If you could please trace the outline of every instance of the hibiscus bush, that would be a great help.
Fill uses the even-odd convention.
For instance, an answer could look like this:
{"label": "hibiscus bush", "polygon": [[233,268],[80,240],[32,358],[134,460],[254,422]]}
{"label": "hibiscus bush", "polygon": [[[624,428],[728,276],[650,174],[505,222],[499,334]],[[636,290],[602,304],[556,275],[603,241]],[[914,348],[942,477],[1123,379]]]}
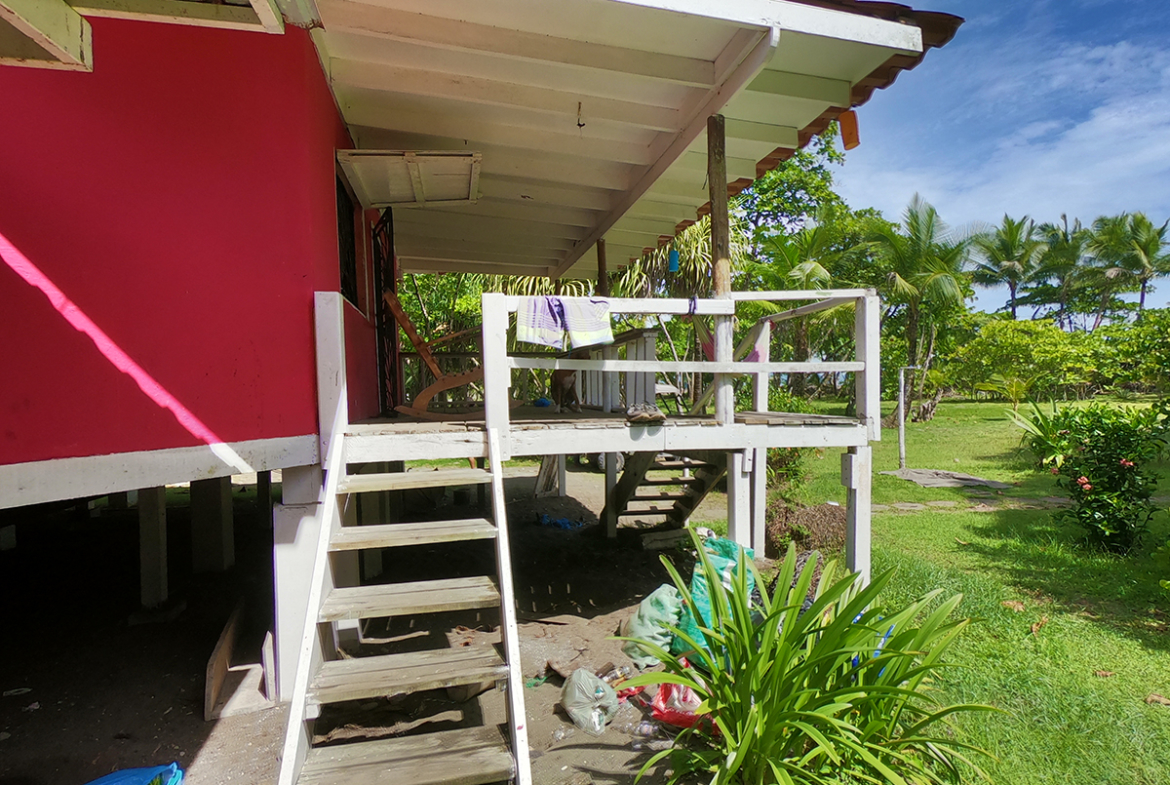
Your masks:
{"label": "hibiscus bush", "polygon": [[1078,524],[1086,530],[1090,540],[1110,550],[1129,551],[1145,531],[1155,508],[1150,500],[1157,482],[1147,465],[1166,449],[1170,432],[1170,398],[1151,408],[1122,407],[1096,404],[1083,408],[1068,407],[1048,415],[1035,406],[1032,418],[1012,413],[1013,419],[1028,432],[1025,439],[1041,463],[1057,476],[1057,483],[1069,492],[1074,507],[1056,514],[1059,519]]}

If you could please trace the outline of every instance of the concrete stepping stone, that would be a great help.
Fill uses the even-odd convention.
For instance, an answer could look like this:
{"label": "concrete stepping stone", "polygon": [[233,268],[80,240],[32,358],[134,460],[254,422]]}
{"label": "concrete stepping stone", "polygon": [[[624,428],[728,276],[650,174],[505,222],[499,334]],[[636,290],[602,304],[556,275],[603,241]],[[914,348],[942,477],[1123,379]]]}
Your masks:
{"label": "concrete stepping stone", "polygon": [[905,502],[901,503],[895,503],[891,506],[896,509],[904,511],[919,511],[927,509],[926,505],[917,503],[908,503]]}

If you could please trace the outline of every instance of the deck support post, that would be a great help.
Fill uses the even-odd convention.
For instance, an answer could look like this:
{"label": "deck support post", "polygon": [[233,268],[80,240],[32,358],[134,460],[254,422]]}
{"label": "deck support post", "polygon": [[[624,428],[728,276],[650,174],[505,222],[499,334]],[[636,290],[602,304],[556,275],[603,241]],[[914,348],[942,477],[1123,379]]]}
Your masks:
{"label": "deck support post", "polygon": [[597,294],[602,297],[606,297],[610,296],[610,291],[607,261],[606,243],[604,239],[599,239],[596,244],[596,248],[598,263],[598,271]]}
{"label": "deck support post", "polygon": [[[511,439],[509,401],[509,392],[511,373],[508,365],[507,348],[507,337],[509,317],[506,297],[499,293],[487,293],[482,296],[482,358],[484,370],[485,427],[488,431],[494,429],[499,433],[501,453],[500,458],[504,462],[511,458]],[[500,468],[492,466],[492,472]]]}
{"label": "deck support post", "polygon": [[291,700],[311,583],[305,577],[312,574],[322,519],[319,501],[322,485],[322,471],[320,465],[285,468],[282,473],[283,503],[274,507],[274,649],[276,664],[277,691],[281,702]]}
{"label": "deck support post", "polygon": [[851,447],[842,456],[842,482],[848,490],[847,497],[846,563],[849,570],[861,574],[863,584],[868,583],[870,575],[872,496],[872,448],[868,445]]}
{"label": "deck support post", "polygon": [[193,572],[222,572],[234,566],[234,527],[231,477],[218,477],[191,482],[191,518],[192,562]]}
{"label": "deck support post", "polygon": [[262,529],[272,530],[273,502],[271,480],[271,471],[259,471],[257,475],[256,497],[257,501],[258,521]]}
{"label": "deck support post", "polygon": [[604,457],[605,469],[605,496],[606,502],[603,513],[605,519],[603,523],[606,528],[607,537],[612,539],[617,537],[618,521],[618,512],[614,503],[614,494],[618,479],[617,460],[617,453],[605,453]]}
{"label": "deck support post", "polygon": [[[707,129],[711,238],[711,257],[713,269],[713,294],[716,299],[727,299],[731,298],[730,241],[725,144],[725,121],[722,115],[709,116]],[[733,377],[718,373],[715,377],[715,403],[716,419],[721,425],[734,422],[734,400]],[[715,362],[731,362],[733,358],[733,318],[729,316],[714,316]]]}
{"label": "deck support post", "polygon": [[138,491],[139,546],[140,566],[140,597],[142,606],[147,609],[157,608],[165,603],[168,598],[166,487],[154,487]]}
{"label": "deck support post", "polygon": [[753,532],[751,516],[751,466],[749,455],[754,453],[753,449],[728,453],[727,474],[728,514],[728,538],[745,547],[754,547],[751,541]]}

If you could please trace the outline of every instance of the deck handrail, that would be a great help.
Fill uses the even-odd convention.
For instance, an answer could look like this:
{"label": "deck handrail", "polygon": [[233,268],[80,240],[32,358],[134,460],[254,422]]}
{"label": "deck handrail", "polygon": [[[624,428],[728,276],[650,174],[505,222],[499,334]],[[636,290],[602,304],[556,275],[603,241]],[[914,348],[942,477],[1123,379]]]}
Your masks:
{"label": "deck handrail", "polygon": [[[758,360],[733,362],[584,359],[508,356],[507,337],[510,314],[520,309],[522,297],[492,293],[483,294],[483,350],[486,427],[499,429],[501,435],[509,434],[509,391],[512,369],[576,370],[609,373],[706,373],[755,377],[754,411],[767,411],[768,381],[773,374],[855,373],[857,418],[866,424],[869,440],[879,440],[880,374],[880,300],[873,289],[846,289],[840,290],[735,292],[727,299],[642,298],[600,298],[608,303],[613,314],[733,316],[737,302],[783,302],[816,301],[759,319],[751,332],[758,351]],[[768,354],[773,324],[851,303],[855,303],[855,357],[853,361],[769,362]],[[506,442],[502,447],[505,453],[511,453]]]}

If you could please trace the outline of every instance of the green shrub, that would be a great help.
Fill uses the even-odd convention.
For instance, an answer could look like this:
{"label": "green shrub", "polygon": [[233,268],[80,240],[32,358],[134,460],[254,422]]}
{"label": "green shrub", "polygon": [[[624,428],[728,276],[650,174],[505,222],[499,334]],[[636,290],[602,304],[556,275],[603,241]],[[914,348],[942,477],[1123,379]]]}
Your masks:
{"label": "green shrub", "polygon": [[991,321],[983,326],[977,338],[960,347],[947,358],[947,378],[956,388],[974,391],[981,384],[993,383],[993,377],[1031,379],[1035,393],[1046,396],[1071,393],[1080,395],[1094,378],[1093,354],[1089,349],[1093,342],[1093,336],[1082,333],[1068,333],[1047,322],[1007,321]]}
{"label": "green shrub", "polygon": [[[762,606],[753,608],[748,596],[748,571],[737,567],[728,590],[695,537],[695,545],[712,594],[712,623],[702,630],[711,648],[710,652],[685,635],[689,657],[702,673],[650,642],[637,642],[665,663],[666,672],[641,675],[628,682],[631,686],[670,683],[692,688],[702,701],[697,713],[710,719],[682,732],[673,748],[651,757],[638,776],[669,755],[672,765],[670,784],[700,774],[713,785],[825,783],[857,780],[895,785],[960,782],[960,764],[969,762],[965,753],[979,750],[956,739],[948,718],[958,713],[989,708],[969,705],[943,706],[933,689],[943,654],[970,621],[950,619],[962,595],[939,601],[939,590],[901,608],[881,606],[881,594],[893,575],[888,570],[863,587],[857,575],[842,574],[833,561],[825,565],[812,605],[802,613],[802,605],[812,587],[816,561],[811,559],[797,576],[795,550],[790,548],[779,575],[777,596],[770,598],[754,565],[746,560],[762,593]],[[662,559],[686,603],[693,604],[688,587],[668,559]]]}
{"label": "green shrub", "polygon": [[1046,416],[1037,406],[1031,419],[1010,412],[1014,420],[1028,432],[1024,439],[1044,466],[1057,476],[1057,484],[1068,491],[1075,506],[1055,514],[1056,519],[1079,524],[1087,531],[1090,540],[1110,550],[1129,551],[1146,530],[1155,509],[1150,499],[1158,481],[1145,466],[1165,449],[1170,428],[1170,399],[1154,407],[1145,409],[1094,404],[1084,408],[1069,407]]}

